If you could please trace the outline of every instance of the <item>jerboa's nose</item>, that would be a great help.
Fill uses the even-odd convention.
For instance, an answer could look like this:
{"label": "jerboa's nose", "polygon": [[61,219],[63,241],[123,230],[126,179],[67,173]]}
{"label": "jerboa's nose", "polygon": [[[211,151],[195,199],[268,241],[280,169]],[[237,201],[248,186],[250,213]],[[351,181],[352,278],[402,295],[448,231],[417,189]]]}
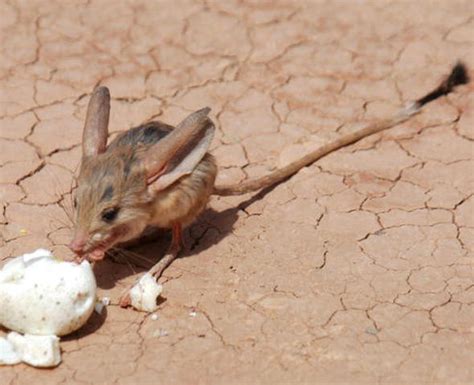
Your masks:
{"label": "jerboa's nose", "polygon": [[71,250],[77,254],[82,254],[87,241],[87,237],[85,234],[77,233],[74,237],[73,239],[68,246]]}

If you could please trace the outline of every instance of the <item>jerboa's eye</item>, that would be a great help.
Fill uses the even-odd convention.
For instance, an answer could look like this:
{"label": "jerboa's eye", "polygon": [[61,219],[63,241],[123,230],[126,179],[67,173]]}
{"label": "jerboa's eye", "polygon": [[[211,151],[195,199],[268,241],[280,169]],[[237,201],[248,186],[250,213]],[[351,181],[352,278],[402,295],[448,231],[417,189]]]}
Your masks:
{"label": "jerboa's eye", "polygon": [[108,223],[113,222],[116,218],[119,212],[119,208],[117,207],[113,207],[104,210],[101,215],[102,220]]}

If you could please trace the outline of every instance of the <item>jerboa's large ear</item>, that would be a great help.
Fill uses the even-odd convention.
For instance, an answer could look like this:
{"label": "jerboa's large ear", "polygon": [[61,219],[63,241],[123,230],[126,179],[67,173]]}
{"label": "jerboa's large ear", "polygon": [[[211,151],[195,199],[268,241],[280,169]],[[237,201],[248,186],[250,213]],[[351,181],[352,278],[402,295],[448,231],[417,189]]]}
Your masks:
{"label": "jerboa's large ear", "polygon": [[83,133],[82,148],[82,154],[83,158],[95,156],[105,151],[107,142],[109,114],[110,110],[110,94],[107,87],[98,87],[93,92],[88,105]]}
{"label": "jerboa's large ear", "polygon": [[166,188],[183,176],[191,173],[207,152],[213,138],[215,130],[214,124],[207,116],[211,109],[207,107],[193,113],[185,119],[173,130],[164,138],[147,150],[144,156],[143,160],[147,176],[148,183],[153,191],[158,191]]}

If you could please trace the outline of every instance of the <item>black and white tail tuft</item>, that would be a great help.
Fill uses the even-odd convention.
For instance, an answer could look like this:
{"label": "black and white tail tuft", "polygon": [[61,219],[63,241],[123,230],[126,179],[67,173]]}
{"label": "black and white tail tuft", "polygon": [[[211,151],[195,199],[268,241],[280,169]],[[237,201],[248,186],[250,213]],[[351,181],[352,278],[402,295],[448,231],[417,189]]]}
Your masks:
{"label": "black and white tail tuft", "polygon": [[442,96],[446,95],[452,91],[455,87],[459,85],[466,84],[469,82],[469,78],[466,67],[462,62],[458,62],[453,68],[449,76],[434,90],[416,101],[417,108],[419,108],[428,103]]}

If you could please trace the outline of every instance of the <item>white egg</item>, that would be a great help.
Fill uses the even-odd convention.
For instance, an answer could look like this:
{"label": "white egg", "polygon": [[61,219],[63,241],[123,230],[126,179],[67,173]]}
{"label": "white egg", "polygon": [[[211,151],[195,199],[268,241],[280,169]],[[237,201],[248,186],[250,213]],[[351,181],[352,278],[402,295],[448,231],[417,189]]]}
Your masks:
{"label": "white egg", "polygon": [[6,264],[0,272],[0,324],[7,328],[18,332],[36,335],[65,335],[73,332],[85,324],[93,311],[96,297],[96,281],[90,264],[86,260],[80,264],[56,260],[48,250],[40,249],[32,253],[17,257]]}

